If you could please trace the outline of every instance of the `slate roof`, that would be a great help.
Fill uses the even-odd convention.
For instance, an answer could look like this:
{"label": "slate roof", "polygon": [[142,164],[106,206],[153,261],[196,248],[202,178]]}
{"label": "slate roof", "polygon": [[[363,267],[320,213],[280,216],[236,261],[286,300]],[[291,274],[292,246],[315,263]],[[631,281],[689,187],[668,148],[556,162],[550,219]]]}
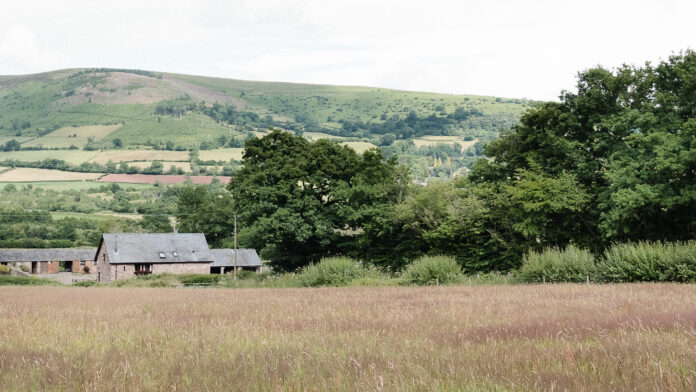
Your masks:
{"label": "slate roof", "polygon": [[[208,248],[207,241],[202,233],[120,233],[118,234],[103,234],[102,242],[106,249],[110,263],[115,264],[152,263],[192,263],[213,262],[213,257]],[[160,257],[160,253],[164,253],[164,258]]]}
{"label": "slate roof", "polygon": [[[263,265],[255,249],[237,249],[237,267],[258,267]],[[234,267],[234,249],[211,249],[210,251],[213,255],[214,260],[211,266],[220,267]]]}
{"label": "slate roof", "polygon": [[85,261],[94,259],[97,249],[95,248],[37,248],[35,249],[0,249],[0,262],[26,262],[35,261],[39,262],[48,261]]}

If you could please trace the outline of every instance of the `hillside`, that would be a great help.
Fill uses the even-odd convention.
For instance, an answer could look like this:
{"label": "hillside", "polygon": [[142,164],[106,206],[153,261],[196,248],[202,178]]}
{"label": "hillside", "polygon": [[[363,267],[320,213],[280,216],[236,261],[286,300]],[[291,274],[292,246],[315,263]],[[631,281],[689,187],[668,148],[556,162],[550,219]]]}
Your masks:
{"label": "hillside", "polygon": [[[130,153],[130,161],[116,158],[112,162],[147,162],[157,159],[173,161],[190,161],[189,157],[151,158],[150,149],[179,151],[223,149],[217,157],[220,164],[239,159],[245,138],[260,136],[272,126],[305,135],[308,139],[329,138],[345,143],[359,151],[376,146],[381,147],[387,155],[398,153],[419,179],[435,176],[447,177],[471,163],[481,152],[475,142],[492,140],[501,129],[510,127],[531,102],[526,100],[402,91],[377,88],[246,81],[134,70],[100,69],[69,69],[33,75],[0,76],[0,143],[5,151],[0,153],[0,163],[10,159],[26,162],[55,158],[74,164],[100,161],[96,153],[103,150],[137,150],[141,155]],[[74,158],[80,150],[95,152],[86,159]]]}

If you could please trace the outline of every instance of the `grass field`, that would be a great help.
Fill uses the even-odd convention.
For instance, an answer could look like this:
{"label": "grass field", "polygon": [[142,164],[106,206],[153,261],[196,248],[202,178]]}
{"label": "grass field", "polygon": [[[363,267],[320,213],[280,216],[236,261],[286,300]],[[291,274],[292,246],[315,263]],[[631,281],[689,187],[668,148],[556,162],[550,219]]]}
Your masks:
{"label": "grass field", "polygon": [[368,142],[344,142],[340,144],[342,144],[352,148],[358,153],[362,153],[367,150],[372,148],[376,148],[378,147],[373,144]]}
{"label": "grass field", "polygon": [[88,143],[88,139],[93,137],[94,141],[99,141],[121,126],[121,124],[115,125],[92,125],[76,127],[70,126],[60,128],[48,134],[23,143],[21,147],[32,147],[41,146],[45,148],[66,148],[72,145],[81,148]]}
{"label": "grass field", "polygon": [[33,162],[34,161],[42,161],[47,158],[62,160],[72,164],[78,165],[91,159],[98,155],[99,151],[67,150],[30,150],[27,151],[0,152],[0,162],[8,159]]}
{"label": "grass field", "polygon": [[29,168],[15,168],[15,169],[0,173],[0,182],[31,182],[54,181],[70,181],[93,180],[102,176],[102,173],[89,173],[71,172],[56,170]]}
{"label": "grass field", "polygon": [[639,284],[635,285],[573,285],[286,289],[144,289],[41,287],[0,287],[0,370],[0,390],[85,390],[194,391],[247,390],[308,391],[316,390],[349,391],[397,390],[402,391],[578,390],[593,391],[654,390],[689,391],[695,388],[696,311],[692,307],[696,286],[671,284]]}
{"label": "grass field", "polygon": [[155,160],[170,161],[189,161],[189,153],[186,151],[173,151],[151,150],[111,150],[102,152],[91,159],[90,162],[105,164],[110,160],[115,163],[121,162],[138,161],[151,161]]}
{"label": "grass field", "polygon": [[212,160],[219,161],[229,161],[230,159],[234,159],[240,161],[242,157],[244,149],[242,148],[218,148],[220,149],[202,150],[199,151],[199,158],[204,161]]}
{"label": "grass field", "polygon": [[438,144],[450,144],[459,143],[465,151],[469,147],[474,145],[478,140],[465,141],[462,137],[456,136],[424,136],[419,138],[413,139],[414,145],[417,147],[430,146]]}
{"label": "grass field", "polygon": [[338,140],[345,139],[344,137],[331,135],[326,133],[320,132],[304,132],[303,135],[306,138],[313,141],[321,139],[334,139]]}
{"label": "grass field", "polygon": [[89,219],[101,221],[109,221],[115,218],[124,218],[137,220],[142,219],[142,215],[136,214],[112,213],[97,213],[91,214],[72,212],[51,212],[51,216],[55,219],[68,218]]}

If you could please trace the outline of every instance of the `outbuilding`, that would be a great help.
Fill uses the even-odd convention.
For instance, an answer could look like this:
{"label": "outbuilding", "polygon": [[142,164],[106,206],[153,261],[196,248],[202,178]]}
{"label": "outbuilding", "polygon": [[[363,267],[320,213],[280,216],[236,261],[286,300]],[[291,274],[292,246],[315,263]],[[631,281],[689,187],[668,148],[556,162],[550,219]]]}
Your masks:
{"label": "outbuilding", "polygon": [[103,234],[96,252],[95,263],[97,275],[97,281],[104,282],[133,277],[137,275],[168,273],[178,274],[183,273],[209,274],[213,256],[208,247],[206,239],[202,233],[120,233],[118,234]]}
{"label": "outbuilding", "polygon": [[[223,274],[232,272],[235,265],[235,249],[211,249],[210,251],[213,256],[213,261],[210,268],[210,273],[217,274]],[[255,249],[236,249],[237,259],[236,261],[237,271],[247,271],[262,272],[262,262]]]}
{"label": "outbuilding", "polygon": [[0,249],[0,265],[12,265],[23,267],[27,271],[33,274],[56,274],[62,270],[66,272],[81,273],[87,273],[92,272],[94,256],[95,258],[96,248],[38,248],[34,249]]}

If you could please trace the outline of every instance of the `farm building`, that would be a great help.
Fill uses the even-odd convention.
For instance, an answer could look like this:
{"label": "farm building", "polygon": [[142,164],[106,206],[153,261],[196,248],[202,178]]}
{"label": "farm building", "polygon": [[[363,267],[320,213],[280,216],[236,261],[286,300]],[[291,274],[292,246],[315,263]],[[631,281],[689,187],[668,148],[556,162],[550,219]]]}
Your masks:
{"label": "farm building", "polygon": [[[234,268],[235,262],[234,258],[235,254],[235,250],[231,249],[211,249],[210,251],[213,256],[213,261],[210,268],[210,273],[217,274],[222,274],[232,272]],[[238,271],[247,271],[262,272],[262,262],[255,249],[237,249],[237,258],[236,263]]]}
{"label": "farm building", "polygon": [[199,233],[157,233],[137,234],[122,233],[118,234],[103,234],[96,252],[95,263],[98,282],[105,282],[147,274],[170,273],[186,273],[209,274],[213,258],[203,234]]}
{"label": "farm building", "polygon": [[5,265],[12,264],[16,266],[23,267],[33,274],[55,274],[62,270],[67,272],[82,273],[88,273],[92,270],[94,257],[96,252],[96,248],[66,248],[54,249],[48,248],[46,249],[0,249],[0,264]]}

